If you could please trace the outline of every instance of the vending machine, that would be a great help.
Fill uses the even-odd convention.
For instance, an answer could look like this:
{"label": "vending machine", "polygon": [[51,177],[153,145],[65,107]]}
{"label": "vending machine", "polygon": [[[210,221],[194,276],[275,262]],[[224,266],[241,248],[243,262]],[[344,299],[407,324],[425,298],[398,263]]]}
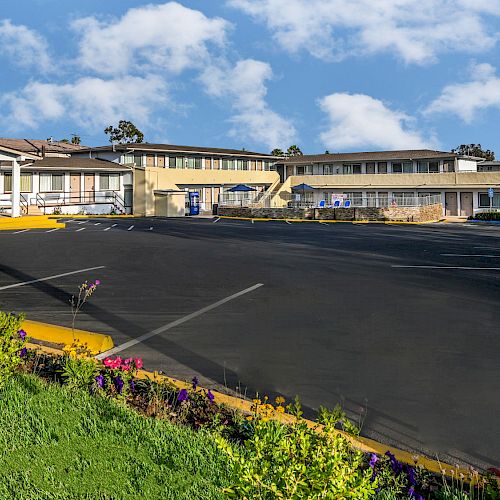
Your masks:
{"label": "vending machine", "polygon": [[189,195],[189,214],[190,216],[195,215],[199,215],[199,192],[190,192]]}

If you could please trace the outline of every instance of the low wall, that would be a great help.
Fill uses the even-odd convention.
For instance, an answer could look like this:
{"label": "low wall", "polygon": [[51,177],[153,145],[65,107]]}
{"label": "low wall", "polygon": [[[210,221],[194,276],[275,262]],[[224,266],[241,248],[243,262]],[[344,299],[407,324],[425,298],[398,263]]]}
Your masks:
{"label": "low wall", "polygon": [[334,220],[354,221],[358,220],[391,221],[418,222],[425,222],[442,219],[443,213],[443,209],[442,204],[435,204],[421,207],[396,207],[392,206],[383,208],[369,207],[334,208],[312,208],[308,209],[292,208],[262,208],[228,207],[223,206],[218,208],[218,215],[230,217],[257,218],[284,219]]}

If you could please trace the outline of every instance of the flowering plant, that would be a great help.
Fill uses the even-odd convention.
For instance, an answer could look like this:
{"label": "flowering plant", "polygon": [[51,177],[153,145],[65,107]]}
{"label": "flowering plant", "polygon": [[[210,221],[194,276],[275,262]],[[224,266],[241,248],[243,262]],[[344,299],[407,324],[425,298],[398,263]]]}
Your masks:
{"label": "flowering plant", "polygon": [[141,358],[128,358],[124,359],[119,356],[113,357],[108,357],[103,360],[103,368],[95,378],[96,383],[99,388],[108,392],[125,398],[130,392],[134,392],[135,388],[134,378],[138,370],[144,366]]}
{"label": "flowering plant", "polygon": [[27,334],[21,327],[24,317],[0,312],[0,387],[6,383],[20,363],[22,358],[28,353],[26,346],[27,338]]}
{"label": "flowering plant", "polygon": [[72,324],[73,336],[74,334],[75,324],[77,315],[83,306],[90,298],[101,283],[101,282],[98,278],[93,282],[84,281],[79,287],[79,291],[78,296],[73,295],[70,300],[70,302],[72,309]]}

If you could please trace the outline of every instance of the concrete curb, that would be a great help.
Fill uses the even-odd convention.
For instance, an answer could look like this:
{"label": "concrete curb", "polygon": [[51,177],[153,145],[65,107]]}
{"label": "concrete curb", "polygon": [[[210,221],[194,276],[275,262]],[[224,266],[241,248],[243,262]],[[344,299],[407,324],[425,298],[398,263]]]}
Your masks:
{"label": "concrete curb", "polygon": [[64,214],[54,215],[52,214],[47,216],[48,218],[53,219],[64,219],[62,218],[76,219],[85,218],[83,219],[100,218],[140,218],[141,216],[129,214],[119,214],[113,215],[105,214],[101,215],[95,214],[84,215],[80,214],[74,215],[68,214]]}
{"label": "concrete curb", "polygon": [[444,219],[421,222],[393,221],[382,221],[360,220],[341,220],[319,219],[296,219],[262,218],[236,217],[228,216],[216,216],[221,219],[255,221],[260,221],[264,222],[269,221],[280,221],[292,223],[304,222],[315,223],[339,223],[362,224],[391,224],[414,225],[421,225],[442,222]]}
{"label": "concrete curb", "polygon": [[[394,455],[397,460],[412,466],[419,465],[434,473],[456,478],[462,474],[467,479],[470,475],[470,470],[458,467],[399,449],[368,438],[354,436],[338,429],[338,434],[343,436],[357,449],[366,453],[375,453],[381,456],[388,451]],[[252,405],[250,401],[213,390],[214,400],[215,402],[243,412],[247,414],[253,414]],[[179,389],[192,389],[192,384],[169,377],[158,372],[149,372],[145,370],[138,370],[136,377],[145,380],[168,383]],[[271,418],[284,424],[292,424],[298,420],[292,415],[272,410],[269,414]],[[61,350],[35,344],[28,344],[28,348],[44,352],[48,354],[64,354]],[[304,419],[307,426],[320,432],[324,429],[322,425],[310,420]],[[199,386],[198,391],[205,390]]]}
{"label": "concrete curb", "polygon": [[17,218],[0,217],[0,230],[6,230],[50,228],[64,228],[67,226],[63,223],[60,223],[54,220],[50,220],[48,216],[25,216]]}
{"label": "concrete curb", "polygon": [[25,320],[22,326],[27,332],[28,337],[56,344],[72,345],[75,341],[86,345],[91,352],[97,354],[106,351],[114,347],[113,339],[110,336],[76,329],[74,331],[70,328],[33,321]]}

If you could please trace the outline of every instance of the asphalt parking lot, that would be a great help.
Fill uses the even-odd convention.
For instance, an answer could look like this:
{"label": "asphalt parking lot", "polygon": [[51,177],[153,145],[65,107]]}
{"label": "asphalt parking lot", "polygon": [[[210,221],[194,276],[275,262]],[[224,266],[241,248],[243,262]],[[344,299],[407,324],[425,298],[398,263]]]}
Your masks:
{"label": "asphalt parking lot", "polygon": [[80,328],[111,334],[121,355],[142,355],[147,369],[156,369],[185,380],[197,375],[207,385],[239,390],[245,394],[281,394],[291,400],[297,393],[308,412],[341,402],[351,415],[361,420],[363,434],[406,449],[439,454],[440,459],[483,467],[500,464],[500,438],[496,419],[500,412],[500,227],[432,224],[424,226],[263,222],[258,223],[204,219],[68,219],[67,228],[0,232],[0,310],[25,312],[30,319],[71,326],[70,297],[84,279],[101,279],[102,285],[83,310],[76,325]]}

